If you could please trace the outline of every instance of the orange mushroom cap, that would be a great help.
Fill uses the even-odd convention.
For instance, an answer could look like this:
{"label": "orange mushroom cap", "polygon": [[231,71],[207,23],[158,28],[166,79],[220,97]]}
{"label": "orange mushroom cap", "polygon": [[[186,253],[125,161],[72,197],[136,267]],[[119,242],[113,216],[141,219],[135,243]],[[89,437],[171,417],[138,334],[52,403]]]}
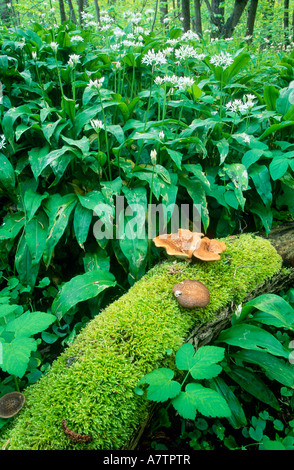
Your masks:
{"label": "orange mushroom cap", "polygon": [[160,235],[152,239],[157,247],[165,248],[167,255],[175,256],[181,259],[187,259],[191,258],[193,253],[200,243],[201,235],[203,234],[196,232],[192,232],[187,229],[179,229],[177,233]]}
{"label": "orange mushroom cap", "polygon": [[193,256],[204,261],[209,261],[220,260],[221,258],[219,253],[223,252],[226,248],[226,247],[225,243],[217,240],[211,240],[207,237],[204,237],[201,241],[200,246],[193,252]]}

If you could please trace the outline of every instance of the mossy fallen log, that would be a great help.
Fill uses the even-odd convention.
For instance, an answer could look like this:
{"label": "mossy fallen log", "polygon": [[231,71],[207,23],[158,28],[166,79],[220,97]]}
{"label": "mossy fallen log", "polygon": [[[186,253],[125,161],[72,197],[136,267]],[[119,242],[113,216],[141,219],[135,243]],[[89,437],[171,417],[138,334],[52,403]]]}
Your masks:
{"label": "mossy fallen log", "polygon": [[[225,239],[228,248],[222,255],[221,261],[188,263],[184,261],[167,260],[153,268],[125,294],[96,316],[80,333],[75,340],[54,362],[49,372],[36,383],[25,390],[26,404],[1,437],[1,445],[13,450],[50,450],[89,449],[114,450],[124,447],[148,415],[150,403],[135,394],[134,389],[142,376],[157,367],[168,364],[167,349],[177,350],[197,326],[216,321],[218,316],[225,308],[239,305],[250,293],[276,276],[287,278],[289,273],[282,265],[282,259],[268,240],[248,234]],[[206,307],[190,310],[180,307],[172,293],[172,286],[186,278],[195,279],[204,283],[210,291],[210,302]],[[83,438],[70,440],[70,432]]]}

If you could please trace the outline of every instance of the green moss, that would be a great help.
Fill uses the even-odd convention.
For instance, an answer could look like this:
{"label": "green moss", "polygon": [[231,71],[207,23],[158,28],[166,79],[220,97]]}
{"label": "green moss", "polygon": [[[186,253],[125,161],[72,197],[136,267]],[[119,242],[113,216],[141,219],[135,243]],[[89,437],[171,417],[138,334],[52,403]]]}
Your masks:
{"label": "green moss", "polygon": [[[195,324],[213,319],[224,306],[232,302],[239,304],[249,292],[281,269],[281,258],[267,240],[249,235],[243,235],[238,238],[232,237],[225,239],[228,248],[222,255],[222,261],[208,263],[198,262],[192,264],[167,260],[152,269],[125,294],[93,319],[76,338],[72,346],[68,347],[53,364],[49,372],[36,383],[25,390],[26,404],[18,416],[14,418],[13,426],[5,432],[1,439],[2,443],[9,439],[9,448],[18,450],[39,449],[118,449],[125,444],[146,416],[150,404],[135,394],[133,390],[142,376],[164,362],[167,348],[177,350]],[[210,290],[211,300],[207,308],[188,310],[180,307],[172,294],[172,286],[187,277],[202,281]],[[93,440],[88,444],[73,444],[62,431],[61,422],[64,417],[67,421],[68,427],[77,433],[92,434]]]}

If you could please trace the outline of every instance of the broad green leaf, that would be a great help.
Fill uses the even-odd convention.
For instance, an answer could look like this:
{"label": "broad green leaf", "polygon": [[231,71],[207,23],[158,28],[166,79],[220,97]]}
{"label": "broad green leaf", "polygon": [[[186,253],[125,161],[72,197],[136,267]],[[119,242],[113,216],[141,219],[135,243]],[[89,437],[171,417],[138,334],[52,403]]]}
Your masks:
{"label": "broad green leaf", "polygon": [[16,108],[14,108],[14,107],[8,110],[4,115],[2,121],[2,128],[7,140],[12,141],[13,141],[14,137],[14,131],[13,127],[14,123],[18,117],[23,116],[21,115],[29,116],[32,114],[31,110],[28,106],[24,105],[22,105]]}
{"label": "broad green leaf", "polygon": [[196,416],[196,412],[198,411],[205,416],[212,417],[227,417],[231,415],[231,412],[227,403],[223,397],[217,391],[204,387],[198,383],[191,383],[187,384],[184,392],[182,392],[172,400],[172,404],[178,413],[185,419],[190,419],[194,420]]}
{"label": "broad green leaf", "polygon": [[43,122],[41,126],[44,136],[49,144],[50,142],[50,140],[56,129],[62,119],[63,118],[59,118],[57,121],[53,122]]}
{"label": "broad green leaf", "polygon": [[181,166],[182,158],[183,156],[181,152],[169,149],[165,147],[164,147],[169,155],[170,157],[176,165],[179,170],[181,170]]}
{"label": "broad green leaf", "polygon": [[63,146],[62,148],[52,151],[48,153],[46,151],[46,147],[42,149],[38,152],[39,149],[33,149],[28,152],[32,170],[35,178],[37,179],[45,168],[49,165],[54,163],[57,164],[58,160],[66,154],[71,153],[75,153],[73,148],[67,146]]}
{"label": "broad green leaf", "polygon": [[201,206],[201,219],[203,224],[204,230],[207,230],[210,220],[208,210],[208,206],[206,196],[206,188],[204,184],[196,177],[189,177],[186,175],[181,174],[179,177],[179,185],[185,187],[192,200],[193,204],[196,206]]}
{"label": "broad green leaf", "polygon": [[83,258],[83,261],[85,272],[90,271],[99,270],[109,271],[110,269],[110,257],[108,256],[106,251],[99,247],[97,247],[97,251],[95,252],[86,252]]}
{"label": "broad green leaf", "polygon": [[37,342],[33,338],[23,337],[18,337],[13,339],[10,343],[2,343],[3,351],[3,361],[1,367],[3,371],[21,378],[23,377],[27,369],[28,363],[32,352],[37,350]]}
{"label": "broad green leaf", "polygon": [[68,144],[72,147],[76,147],[84,154],[88,153],[90,148],[90,144],[89,139],[85,136],[78,140],[74,140],[66,137],[62,135],[61,138]]}
{"label": "broad green leaf", "polygon": [[283,116],[285,116],[294,102],[294,81],[293,81],[291,82],[290,82],[289,86],[280,90],[279,96],[276,101],[276,111]]}
{"label": "broad green leaf", "polygon": [[90,210],[84,207],[78,202],[76,205],[74,213],[74,220],[73,222],[76,239],[81,248],[84,248],[84,244],[88,236],[90,225],[92,220],[93,212]]}
{"label": "broad green leaf", "polygon": [[52,305],[51,312],[60,319],[71,308],[78,303],[89,299],[95,297],[107,288],[110,287],[114,287],[116,283],[114,276],[109,272],[101,270],[96,270],[87,272],[84,274],[76,276],[68,282],[64,284],[55,298]]}
{"label": "broad green leaf", "polygon": [[7,190],[12,190],[15,186],[15,175],[13,167],[8,159],[1,153],[0,154],[0,186],[1,186]]}
{"label": "broad green leaf", "polygon": [[173,380],[174,375],[173,371],[167,368],[158,368],[147,374],[139,381],[139,385],[145,383],[149,384],[147,395],[147,399],[158,402],[163,402],[176,396],[180,393],[181,387],[179,383]]}
{"label": "broad green leaf", "polygon": [[48,197],[48,193],[40,194],[34,191],[30,188],[28,188],[24,193],[24,207],[27,221],[30,221],[35,214],[36,212],[39,208],[42,202],[42,200],[46,199]]}
{"label": "broad green leaf", "polygon": [[289,351],[286,351],[280,342],[270,333],[254,325],[246,324],[236,324],[221,332],[216,341],[218,343],[224,342],[224,343],[240,347],[246,349],[251,349],[261,351],[266,351],[271,354],[287,358],[289,357]]}
{"label": "broad green leaf", "polygon": [[249,175],[253,182],[255,187],[265,206],[268,207],[272,202],[272,188],[270,180],[270,175],[268,169],[265,165],[253,164],[249,170]]}
{"label": "broad green leaf", "polygon": [[268,235],[271,229],[273,221],[273,215],[272,211],[270,207],[266,206],[260,201],[251,201],[249,205],[250,209],[252,213],[257,215],[261,220],[264,228],[265,228],[266,234]]}
{"label": "broad green leaf", "polygon": [[4,304],[5,305],[0,305],[0,318],[6,317],[7,316],[14,312],[18,309],[18,305],[14,305]]}
{"label": "broad green leaf", "polygon": [[269,170],[272,178],[274,181],[284,176],[288,169],[289,163],[289,159],[287,158],[282,154],[281,156],[278,156],[273,159],[269,166]]}
{"label": "broad green leaf", "polygon": [[233,366],[224,370],[230,378],[240,385],[240,387],[252,395],[259,400],[267,404],[278,411],[280,408],[278,401],[273,393],[264,382],[260,379],[258,375],[244,368],[237,366]]}
{"label": "broad green leaf", "polygon": [[22,337],[28,337],[34,335],[43,331],[49,327],[52,323],[56,321],[56,316],[46,313],[38,311],[30,312],[27,311],[18,317],[8,323],[5,329],[10,332],[14,333],[15,338]]}
{"label": "broad green leaf", "polygon": [[223,76],[225,83],[229,83],[232,79],[233,77],[237,75],[242,68],[247,66],[249,61],[250,61],[250,55],[247,53],[242,53],[237,55],[234,59],[233,63],[224,71]]}
{"label": "broad green leaf", "polygon": [[282,122],[278,124],[274,124],[272,125],[268,128],[264,132],[260,137],[260,140],[264,139],[266,137],[271,134],[276,132],[286,127],[293,126],[294,126],[294,120],[292,121],[288,121]]}
{"label": "broad green leaf", "polygon": [[246,303],[247,308],[249,307],[257,309],[259,311],[254,313],[252,320],[263,323],[276,326],[278,328],[283,327],[288,329],[293,330],[294,326],[294,310],[289,303],[280,296],[273,294],[263,294],[250,301]]}
{"label": "broad green leaf", "polygon": [[275,380],[287,387],[294,388],[294,364],[291,364],[288,359],[287,361],[268,354],[266,352],[246,350],[243,350],[231,355],[239,362],[240,361],[247,363],[255,364],[261,367],[264,371],[267,377],[271,380]]}
{"label": "broad green leaf", "polygon": [[248,173],[245,166],[243,164],[235,163],[233,164],[228,164],[224,166],[224,169],[230,178],[234,186],[234,191],[237,199],[243,211],[244,210],[245,202],[246,200],[242,193],[248,189]]}
{"label": "broad green leaf", "polygon": [[2,224],[0,227],[0,241],[3,240],[12,239],[16,237],[21,229],[22,229],[25,223],[25,216],[23,212],[18,212],[13,214],[9,214],[5,216]]}
{"label": "broad green leaf", "polygon": [[247,169],[254,163],[256,163],[264,153],[265,152],[261,149],[253,148],[255,149],[251,149],[246,152],[245,153],[242,158],[242,163],[246,168]]}
{"label": "broad green leaf", "polygon": [[39,263],[34,263],[30,252],[28,244],[26,242],[25,236],[21,236],[21,237],[18,243],[16,252],[15,257],[15,267],[17,271],[19,276],[20,282],[24,285],[34,286],[39,270]]}
{"label": "broad green leaf", "polygon": [[100,205],[105,203],[105,201],[101,192],[99,191],[93,191],[89,192],[84,196],[77,194],[77,196],[81,205],[87,209],[94,211],[96,207]]}
{"label": "broad green leaf", "polygon": [[176,353],[176,365],[178,369],[189,371],[193,378],[198,380],[203,379],[208,379],[216,376],[221,372],[222,368],[216,363],[221,361],[224,357],[224,348],[213,346],[208,346],[200,347],[195,353],[195,350],[191,343],[184,343]]}
{"label": "broad green leaf", "polygon": [[75,194],[69,194],[58,198],[59,197],[48,198],[44,207],[46,211],[45,206],[51,205],[51,209],[52,211],[49,217],[49,233],[47,238],[43,256],[44,261],[47,267],[50,263],[54,248],[62,236],[68,224],[69,218],[71,213],[74,208],[77,201]]}
{"label": "broad green leaf", "polygon": [[44,212],[40,212],[36,215],[26,224],[24,234],[25,234],[25,238],[33,263],[37,263],[40,261],[44,251],[46,243],[46,239],[48,234],[48,219]]}
{"label": "broad green leaf", "polygon": [[[132,283],[137,280],[144,272],[146,266],[147,246],[147,236],[145,227],[147,210],[147,195],[146,188],[140,186],[134,189],[130,189],[124,186],[122,190],[126,198],[128,205],[125,211],[121,211],[119,215],[119,227],[117,227],[117,235],[119,235],[119,244],[124,256],[128,259],[129,265],[129,281]],[[152,223],[150,219],[148,223]]]}
{"label": "broad green leaf", "polygon": [[235,394],[233,392],[230,386],[220,377],[214,377],[209,382],[211,388],[212,388],[222,395],[226,401],[231,411],[231,416],[228,416],[227,418],[229,422],[233,427],[234,429],[238,429],[247,425],[247,420],[243,408]]}
{"label": "broad green leaf", "polygon": [[271,111],[275,111],[276,109],[276,103],[277,99],[279,96],[279,90],[275,87],[272,85],[267,85],[264,87],[264,91],[263,95],[265,102],[267,106],[267,109]]}

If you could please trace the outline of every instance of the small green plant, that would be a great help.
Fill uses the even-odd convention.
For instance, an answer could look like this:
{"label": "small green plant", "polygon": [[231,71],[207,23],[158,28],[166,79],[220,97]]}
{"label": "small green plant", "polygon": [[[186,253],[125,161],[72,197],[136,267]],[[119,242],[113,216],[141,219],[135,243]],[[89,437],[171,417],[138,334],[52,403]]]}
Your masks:
{"label": "small green plant", "polygon": [[196,351],[191,343],[185,343],[178,350],[175,357],[175,365],[178,370],[186,372],[181,382],[174,380],[174,371],[169,368],[159,368],[145,375],[140,381],[135,391],[139,394],[144,393],[139,385],[148,384],[147,399],[157,402],[164,402],[170,399],[170,403],[181,416],[186,419],[195,419],[197,411],[205,416],[218,417],[225,417],[230,416],[231,412],[226,400],[217,392],[208,387],[203,386],[199,381],[212,378],[216,376],[221,372],[222,368],[218,363],[224,359],[224,348],[213,346],[203,346]]}

